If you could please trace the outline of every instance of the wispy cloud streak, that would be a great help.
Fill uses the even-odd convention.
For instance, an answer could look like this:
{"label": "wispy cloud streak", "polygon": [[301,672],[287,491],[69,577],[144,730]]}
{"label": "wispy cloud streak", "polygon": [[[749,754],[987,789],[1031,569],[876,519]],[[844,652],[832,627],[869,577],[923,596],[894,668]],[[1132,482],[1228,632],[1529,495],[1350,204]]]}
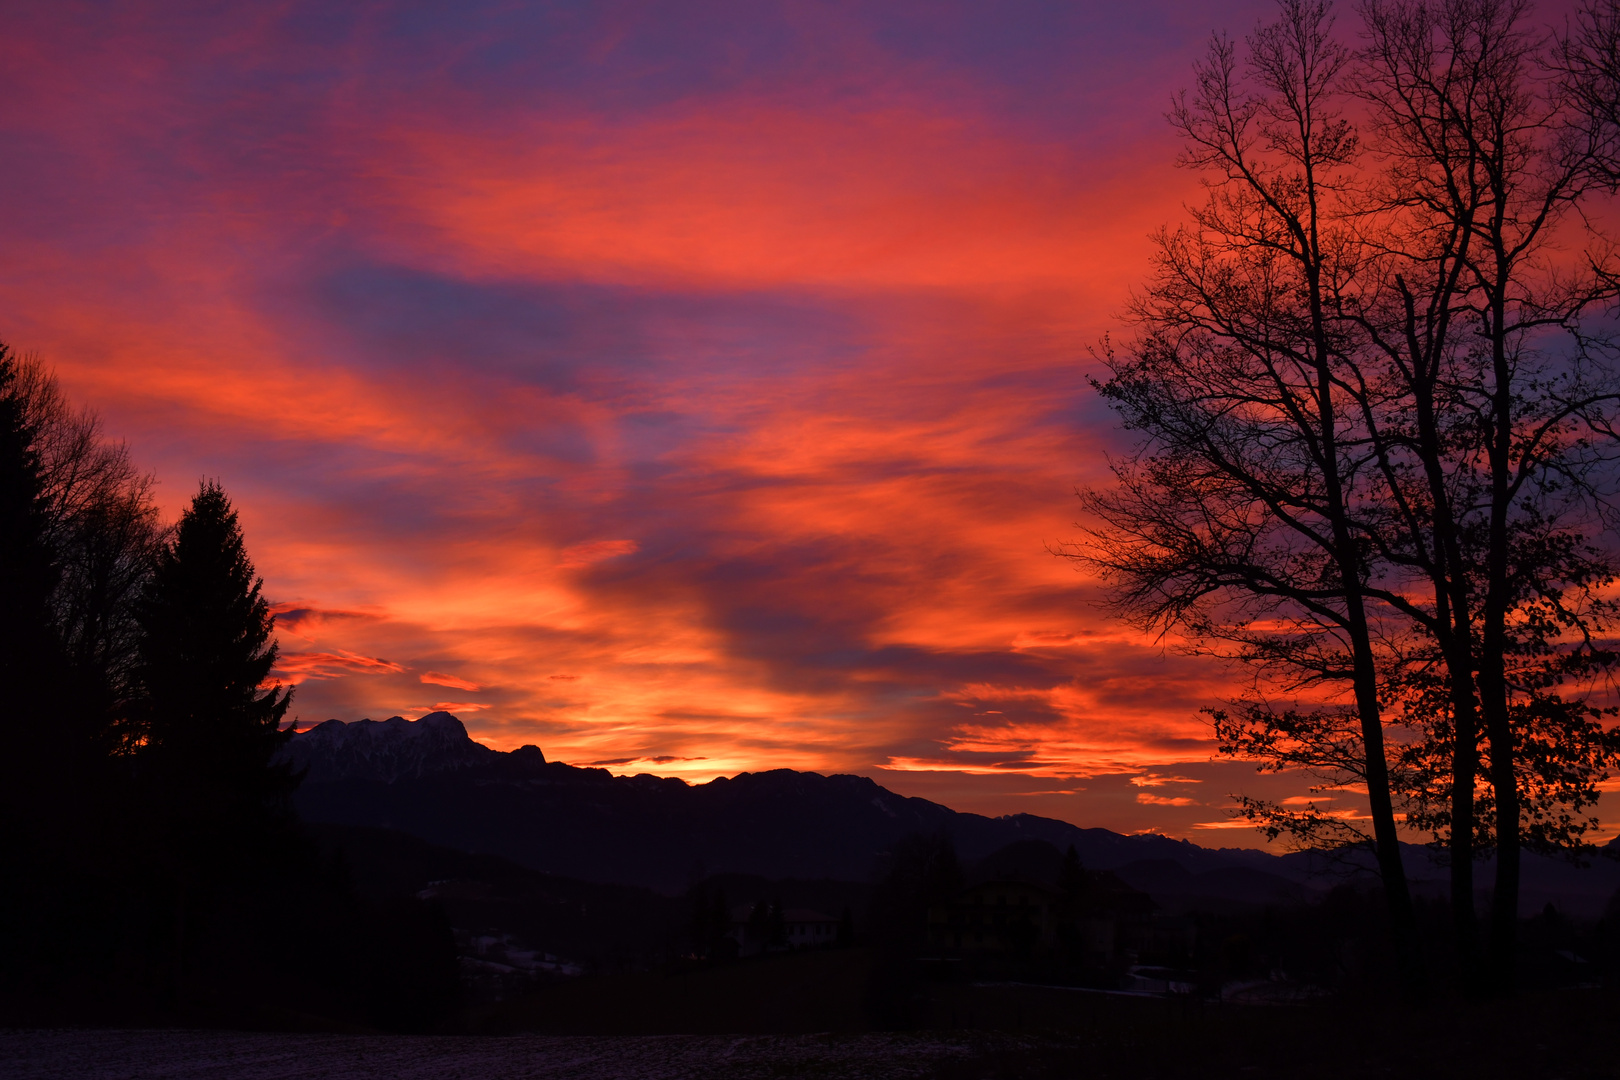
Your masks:
{"label": "wispy cloud streak", "polygon": [[283,677],[305,722],[449,707],[491,746],[538,743],[554,758],[696,777],[776,766],[871,772],[918,794],[957,776],[1009,813],[1044,798],[1076,821],[1112,806],[1141,826],[1187,830],[1212,802],[1166,790],[1212,752],[1197,708],[1222,692],[1225,675],[1109,623],[1094,605],[1098,587],[1045,550],[1073,533],[1074,487],[1101,479],[1119,436],[1087,386],[1088,356],[1147,264],[1147,234],[1193,192],[1159,114],[1213,23],[1242,30],[1260,6],[1153,5],[1117,11],[1064,3],[877,5],[865,10],[794,4],[163,5],[133,1],[107,5],[21,4],[0,44],[0,132],[13,150],[0,177],[0,338],[42,352],[160,475],[172,514],[200,476],[219,477],[236,498],[280,621]]}

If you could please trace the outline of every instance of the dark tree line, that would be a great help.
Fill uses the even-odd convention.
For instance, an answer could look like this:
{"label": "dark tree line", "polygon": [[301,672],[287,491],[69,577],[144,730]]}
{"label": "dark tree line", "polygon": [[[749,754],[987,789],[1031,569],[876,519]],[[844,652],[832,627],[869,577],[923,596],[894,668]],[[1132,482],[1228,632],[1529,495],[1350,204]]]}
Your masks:
{"label": "dark tree line", "polygon": [[448,926],[428,911],[370,912],[353,894],[340,867],[324,865],[299,828],[288,799],[298,778],[274,761],[292,691],[271,682],[277,654],[273,620],[230,501],[218,483],[204,482],[174,527],[164,526],[152,500],[153,479],[135,468],[125,447],[105,439],[94,414],[72,408],[45,367],[0,345],[0,677],[9,699],[0,719],[0,857],[8,871],[0,912],[0,1007],[22,1019],[263,1020],[295,1001],[333,1017],[392,1026],[427,1026],[453,1006],[457,972]]}
{"label": "dark tree line", "polygon": [[[1111,376],[1098,387],[1140,442],[1115,468],[1116,485],[1083,496],[1094,521],[1088,542],[1069,551],[1111,580],[1118,611],[1197,650],[1237,661],[1251,674],[1249,693],[1211,713],[1222,753],[1311,776],[1320,799],[1300,808],[1243,797],[1240,809],[1271,835],[1306,845],[1364,845],[1375,854],[1407,985],[1424,982],[1400,841],[1428,833],[1450,860],[1453,949],[1465,989],[1512,986],[1521,851],[1589,855],[1599,789],[1620,756],[1607,695],[1616,665],[1614,498],[1620,478],[1620,342],[1614,335],[1620,261],[1599,223],[1620,182],[1620,121],[1615,112],[1620,5],[1589,0],[1565,28],[1539,27],[1524,0],[1363,0],[1355,33],[1340,32],[1326,3],[1281,0],[1278,17],[1239,42],[1219,34],[1169,115],[1208,194],[1183,227],[1159,233],[1153,274],[1128,311],[1135,336],[1103,355]],[[1480,947],[1474,863],[1495,856],[1486,949]],[[1365,798],[1363,812],[1345,812],[1345,792]]]}

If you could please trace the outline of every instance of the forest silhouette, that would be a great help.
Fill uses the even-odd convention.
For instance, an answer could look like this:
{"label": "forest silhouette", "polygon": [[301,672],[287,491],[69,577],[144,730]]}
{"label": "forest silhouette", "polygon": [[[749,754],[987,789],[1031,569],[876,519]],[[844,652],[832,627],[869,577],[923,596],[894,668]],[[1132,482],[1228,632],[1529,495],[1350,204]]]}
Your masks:
{"label": "forest silhouette", "polygon": [[94,414],[71,407],[44,365],[0,346],[0,658],[0,675],[15,692],[0,729],[4,861],[9,880],[0,905],[0,1006],[15,1019],[296,1024],[302,1014],[384,1028],[411,1029],[438,1023],[454,1006],[458,992],[454,945],[442,916],[423,904],[369,904],[301,829],[287,799],[298,777],[272,759],[289,733],[280,728],[292,691],[267,683],[277,656],[271,616],[229,498],[216,482],[204,481],[175,526],[164,528],[151,499],[152,480],[132,466],[126,448],[103,438]]}

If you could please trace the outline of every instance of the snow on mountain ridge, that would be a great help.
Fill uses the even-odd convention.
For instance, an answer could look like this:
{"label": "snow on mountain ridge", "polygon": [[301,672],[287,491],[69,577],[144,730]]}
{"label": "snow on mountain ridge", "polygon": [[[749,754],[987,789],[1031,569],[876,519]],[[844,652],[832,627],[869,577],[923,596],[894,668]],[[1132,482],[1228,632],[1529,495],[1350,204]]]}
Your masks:
{"label": "snow on mountain ridge", "polygon": [[500,753],[470,739],[462,722],[447,711],[430,713],[413,722],[397,715],[381,722],[365,719],[348,724],[335,718],[293,735],[279,756],[297,769],[307,770],[306,780],[316,782],[349,779],[372,780],[387,783],[486,764]]}

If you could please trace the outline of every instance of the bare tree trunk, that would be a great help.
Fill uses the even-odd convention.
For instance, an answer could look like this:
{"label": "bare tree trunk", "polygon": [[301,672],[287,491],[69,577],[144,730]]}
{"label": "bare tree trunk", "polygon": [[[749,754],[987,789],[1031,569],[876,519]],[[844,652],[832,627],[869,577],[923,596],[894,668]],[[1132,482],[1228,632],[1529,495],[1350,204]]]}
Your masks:
{"label": "bare tree trunk", "polygon": [[1492,900],[1490,926],[1491,988],[1499,993],[1511,993],[1515,978],[1515,961],[1521,870],[1520,808],[1518,799],[1514,742],[1505,701],[1506,693],[1500,667],[1491,660],[1491,635],[1488,629],[1484,660],[1486,668],[1481,677],[1487,734],[1489,738],[1490,776],[1496,807],[1496,872]]}
{"label": "bare tree trunk", "polygon": [[[1413,380],[1418,426],[1418,443],[1433,504],[1433,553],[1431,578],[1435,599],[1435,633],[1446,665],[1453,720],[1450,797],[1451,828],[1447,840],[1453,939],[1460,981],[1465,988],[1477,982],[1479,962],[1478,925],[1474,896],[1474,795],[1479,766],[1477,749],[1478,727],[1471,606],[1455,517],[1445,482],[1440,439],[1435,415],[1432,376]],[[1414,371],[1418,370],[1419,350],[1414,349]]]}
{"label": "bare tree trunk", "polygon": [[1365,562],[1351,530],[1339,459],[1339,422],[1334,401],[1335,382],[1329,360],[1332,354],[1323,305],[1314,172],[1308,160],[1305,167],[1306,190],[1312,193],[1306,249],[1310,257],[1307,266],[1314,345],[1317,363],[1317,404],[1324,484],[1353,657],[1353,689],[1362,736],[1365,776],[1374,831],[1374,844],[1391,924],[1391,930],[1404,990],[1414,997],[1422,993],[1423,978],[1413,910],[1395,818],[1375,659],[1365,606]]}
{"label": "bare tree trunk", "polygon": [[[1375,671],[1369,642],[1367,648],[1356,647],[1355,693],[1362,731],[1370,812],[1373,819],[1376,854],[1391,923],[1391,930],[1404,991],[1412,996],[1421,996],[1425,982],[1418,944],[1413,907],[1395,820]],[[1359,614],[1359,635],[1352,629],[1353,636],[1366,636],[1366,624],[1359,600],[1352,604],[1353,620]]]}
{"label": "bare tree trunk", "polygon": [[[1490,449],[1491,495],[1488,546],[1488,590],[1485,603],[1479,676],[1482,712],[1489,741],[1490,777],[1496,813],[1495,830],[1497,862],[1490,921],[1491,988],[1498,993],[1510,993],[1513,989],[1520,885],[1520,812],[1517,781],[1515,737],[1511,727],[1506,676],[1506,615],[1509,574],[1509,532],[1507,519],[1511,495],[1513,418],[1512,413],[1512,378],[1503,330],[1506,324],[1505,295],[1499,287],[1492,299],[1492,358],[1495,393]],[[1506,268],[1501,269],[1498,281],[1506,281]]]}
{"label": "bare tree trunk", "polygon": [[[1478,922],[1474,896],[1475,823],[1474,795],[1479,766],[1477,750],[1477,722],[1469,651],[1455,647],[1447,665],[1452,683],[1454,748],[1452,756],[1451,799],[1452,828],[1448,840],[1450,901],[1454,945],[1460,980],[1466,987],[1476,982],[1479,966]],[[1467,678],[1458,678],[1458,671],[1466,673]]]}

